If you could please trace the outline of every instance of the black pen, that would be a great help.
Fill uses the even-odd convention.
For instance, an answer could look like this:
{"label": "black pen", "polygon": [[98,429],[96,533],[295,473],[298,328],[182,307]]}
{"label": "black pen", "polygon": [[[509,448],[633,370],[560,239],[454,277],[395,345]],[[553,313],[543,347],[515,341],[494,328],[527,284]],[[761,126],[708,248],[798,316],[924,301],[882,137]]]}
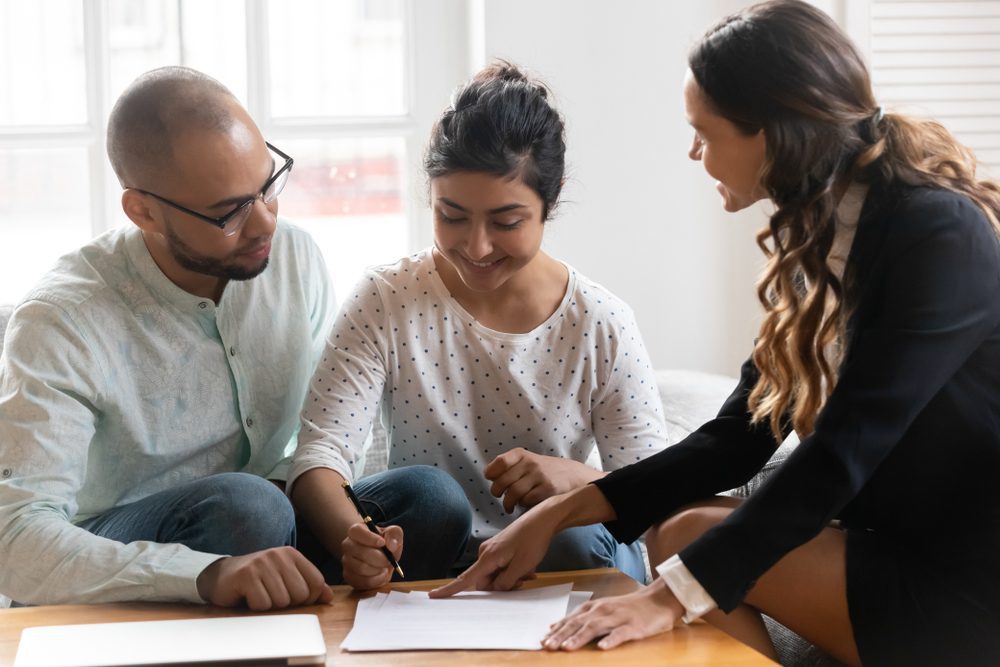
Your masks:
{"label": "black pen", "polygon": [[[352,502],[363,521],[371,532],[377,535],[381,535],[371,517],[365,514],[358,498],[349,483],[345,480],[342,485],[346,493]],[[390,551],[387,546],[383,546],[382,551],[393,569],[399,574],[401,578],[405,577],[403,570]]]}

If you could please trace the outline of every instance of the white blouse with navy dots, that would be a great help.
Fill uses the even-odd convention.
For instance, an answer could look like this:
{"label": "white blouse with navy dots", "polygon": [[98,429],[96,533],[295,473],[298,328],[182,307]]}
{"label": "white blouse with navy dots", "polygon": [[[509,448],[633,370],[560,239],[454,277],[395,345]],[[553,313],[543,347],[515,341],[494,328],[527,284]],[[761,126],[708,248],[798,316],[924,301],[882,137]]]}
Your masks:
{"label": "white blouse with navy dots", "polygon": [[495,457],[515,447],[584,462],[596,443],[603,469],[612,470],[655,453],[666,446],[666,430],[653,370],[630,308],[604,288],[570,269],[566,296],[552,316],[530,333],[499,333],[480,324],[451,297],[436,271],[430,249],[391,264],[370,269],[340,310],[306,398],[298,447],[288,477],[289,491],[297,476],[317,466],[333,469],[350,482],[361,469],[366,440],[379,407],[389,437],[388,468],[425,464],[446,470],[462,485],[473,509],[473,541],[478,543],[499,531],[521,513],[505,514],[500,500],[492,496],[482,470]]}

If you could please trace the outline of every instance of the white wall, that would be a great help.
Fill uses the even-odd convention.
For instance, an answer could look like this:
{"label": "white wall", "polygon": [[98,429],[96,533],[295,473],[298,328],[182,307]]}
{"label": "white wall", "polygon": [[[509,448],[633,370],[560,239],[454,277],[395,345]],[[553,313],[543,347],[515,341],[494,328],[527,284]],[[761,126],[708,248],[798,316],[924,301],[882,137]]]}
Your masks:
{"label": "white wall", "polygon": [[734,374],[749,352],[760,320],[753,284],[763,260],[753,236],[767,221],[762,208],[733,215],[722,210],[720,198],[701,166],[686,157],[692,134],[684,118],[681,90],[688,48],[712,23],[747,3],[736,0],[714,0],[692,3],[634,0],[613,3],[606,0],[543,1],[535,0],[487,1],[471,12],[473,19],[481,12],[480,56],[505,58],[531,69],[550,85],[567,122],[569,175],[563,207],[548,231],[546,249],[625,299],[635,311],[655,366]]}

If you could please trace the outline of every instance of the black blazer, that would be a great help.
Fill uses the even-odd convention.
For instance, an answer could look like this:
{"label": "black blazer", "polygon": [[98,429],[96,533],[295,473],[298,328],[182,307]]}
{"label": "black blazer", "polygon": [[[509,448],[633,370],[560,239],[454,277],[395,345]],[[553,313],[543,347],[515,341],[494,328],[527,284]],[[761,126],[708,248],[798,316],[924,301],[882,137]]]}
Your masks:
{"label": "black blazer", "polygon": [[[726,520],[679,553],[684,563],[724,612],[737,606],[758,577],[792,549],[816,536],[835,517],[850,529],[876,531],[935,564],[958,567],[965,557],[987,558],[1000,564],[1000,494],[995,489],[1000,477],[1000,241],[983,213],[969,199],[944,190],[901,188],[893,191],[871,186],[845,269],[846,302],[855,306],[847,329],[848,346],[834,391],[818,417],[815,428],[760,489]],[[681,506],[747,482],[777,449],[769,423],[750,424],[747,400],[758,374],[750,361],[743,366],[740,383],[714,419],[671,448],[595,481],[615,509],[618,519],[605,525],[618,540],[628,542]],[[1000,593],[1000,580],[984,583]]]}

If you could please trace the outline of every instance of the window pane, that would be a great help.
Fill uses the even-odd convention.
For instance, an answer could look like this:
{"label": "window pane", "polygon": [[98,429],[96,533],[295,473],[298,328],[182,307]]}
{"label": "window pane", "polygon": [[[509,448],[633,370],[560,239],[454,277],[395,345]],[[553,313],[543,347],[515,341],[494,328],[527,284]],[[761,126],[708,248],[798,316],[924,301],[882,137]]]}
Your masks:
{"label": "window pane", "polygon": [[91,236],[87,148],[67,149],[0,149],[0,183],[4,184],[4,196],[0,198],[0,233],[4,241],[0,246],[0,303],[15,303],[51,266],[58,257],[84,244]]}
{"label": "window pane", "polygon": [[86,76],[84,63],[82,3],[78,0],[34,0],[30,2],[4,0],[0,5],[0,86],[4,98],[0,106],[0,126],[83,124],[87,123]]}
{"label": "window pane", "polygon": [[112,0],[109,4],[109,33],[111,65],[111,100],[115,100],[129,83],[146,71],[166,65],[183,65],[195,68],[217,79],[226,86],[246,105],[246,35],[244,3],[225,0]]}
{"label": "window pane", "polygon": [[275,118],[299,118],[403,115],[407,112],[404,67],[405,40],[403,0],[362,0],[330,2],[326,0],[301,0],[294,3],[269,3],[271,111]]}
{"label": "window pane", "polygon": [[408,253],[408,230],[405,212],[404,181],[405,147],[402,139],[369,139],[283,141],[277,145],[296,159],[292,174],[280,200],[280,213],[295,224],[309,231],[322,249],[339,299],[344,300],[367,266],[394,261]]}

